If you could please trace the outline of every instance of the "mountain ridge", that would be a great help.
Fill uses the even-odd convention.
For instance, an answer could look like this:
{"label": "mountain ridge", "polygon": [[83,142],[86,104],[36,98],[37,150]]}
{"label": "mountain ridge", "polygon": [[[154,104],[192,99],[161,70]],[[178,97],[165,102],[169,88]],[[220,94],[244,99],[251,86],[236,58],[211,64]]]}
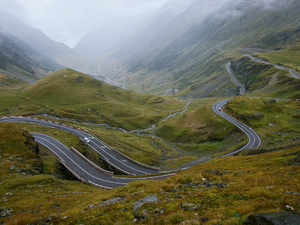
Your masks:
{"label": "mountain ridge", "polygon": [[[299,2],[292,0],[284,1],[284,3],[272,4],[265,5],[257,1],[252,0],[250,1],[234,1],[218,11],[212,14],[206,15],[197,22],[189,24],[189,18],[198,17],[199,9],[201,6],[201,1],[197,1],[194,5],[183,12],[173,17],[169,13],[162,14],[152,25],[155,29],[151,29],[151,24],[145,31],[111,54],[108,54],[107,58],[118,60],[119,64],[112,64],[112,67],[103,72],[106,76],[110,76],[119,80],[129,88],[142,93],[141,84],[145,85],[143,91],[158,94],[164,93],[165,90],[171,88],[177,88],[181,90],[177,95],[188,95],[190,88],[213,74],[219,74],[221,77],[220,67],[225,72],[225,64],[238,55],[240,47],[256,47],[276,50],[288,47],[290,44],[299,42],[299,34],[298,30],[299,24]],[[128,72],[119,72],[114,73],[112,70],[120,66]],[[216,65],[213,69],[209,64],[215,64]],[[152,30],[157,33],[151,34]],[[156,82],[159,78],[161,82]]]}

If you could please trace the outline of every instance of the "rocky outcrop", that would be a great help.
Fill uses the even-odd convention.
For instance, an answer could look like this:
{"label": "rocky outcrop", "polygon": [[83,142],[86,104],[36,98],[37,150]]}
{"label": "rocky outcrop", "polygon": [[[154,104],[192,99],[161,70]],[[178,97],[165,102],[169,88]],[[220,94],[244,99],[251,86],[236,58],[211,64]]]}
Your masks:
{"label": "rocky outcrop", "polygon": [[300,221],[300,214],[296,213],[286,212],[277,212],[273,213],[267,213],[257,214],[253,214],[248,217],[244,223],[244,225],[299,225]]}
{"label": "rocky outcrop", "polygon": [[132,209],[135,211],[142,207],[142,205],[143,205],[147,203],[156,203],[160,202],[160,201],[156,195],[149,195],[145,197],[134,203],[133,204],[134,208]]}
{"label": "rocky outcrop", "polygon": [[84,210],[83,211],[90,209],[92,209],[98,207],[102,207],[110,205],[113,205],[117,203],[122,203],[126,202],[126,197],[116,197],[111,199],[110,199],[100,204],[93,204],[89,206]]}
{"label": "rocky outcrop", "polygon": [[13,209],[12,208],[8,208],[2,207],[0,209],[0,217],[5,217],[13,215],[12,214]]}

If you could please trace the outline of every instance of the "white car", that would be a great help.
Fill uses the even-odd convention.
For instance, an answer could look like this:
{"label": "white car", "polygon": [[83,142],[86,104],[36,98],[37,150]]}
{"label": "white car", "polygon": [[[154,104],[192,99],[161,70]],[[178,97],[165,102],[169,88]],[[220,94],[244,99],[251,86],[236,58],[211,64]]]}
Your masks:
{"label": "white car", "polygon": [[90,141],[91,140],[87,137],[84,137],[84,139],[88,144]]}

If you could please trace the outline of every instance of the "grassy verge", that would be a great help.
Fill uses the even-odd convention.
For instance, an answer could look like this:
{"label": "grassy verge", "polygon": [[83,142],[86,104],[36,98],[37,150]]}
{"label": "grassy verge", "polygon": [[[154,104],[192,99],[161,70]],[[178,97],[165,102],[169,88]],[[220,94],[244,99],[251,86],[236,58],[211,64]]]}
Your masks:
{"label": "grassy verge", "polygon": [[260,53],[259,56],[260,56],[267,59],[269,61],[276,64],[280,64],[292,69],[294,69],[299,72],[300,70],[300,63],[299,65],[300,57],[300,46],[298,43],[289,46],[288,45],[286,49],[275,51],[269,51],[264,53]]}
{"label": "grassy verge", "polygon": [[185,152],[190,155],[199,157],[201,156],[215,154],[238,146],[244,139],[248,139],[236,127],[213,112],[211,108],[216,99],[211,99],[196,99],[191,102],[188,112],[176,116],[165,122],[159,122],[157,128],[154,130],[155,134],[172,143],[174,143]]}
{"label": "grassy verge", "polygon": [[278,145],[283,145],[295,142],[299,140],[300,134],[299,123],[300,125],[300,116],[299,102],[294,100],[278,101],[273,99],[255,98],[250,98],[245,96],[235,97],[232,101],[230,101],[226,107],[227,112],[230,113],[240,120],[248,124],[255,129],[263,140],[262,147],[270,147]]}
{"label": "grassy verge", "polygon": [[[300,175],[299,167],[295,163],[295,159],[299,151],[298,147],[257,156],[220,157],[206,163],[200,164],[164,180],[150,181],[139,181],[133,182],[124,187],[108,191],[96,188],[76,182],[60,180],[47,175],[37,175],[24,178],[12,176],[4,181],[0,193],[7,201],[1,206],[12,208],[13,215],[0,219],[8,224],[17,224],[40,223],[45,222],[52,214],[56,215],[50,223],[59,224],[132,224],[135,219],[134,215],[144,216],[138,224],[179,224],[190,220],[193,225],[204,219],[208,225],[219,223],[226,224],[241,224],[249,214],[255,213],[291,211],[290,206],[297,212],[300,208],[299,200],[291,193],[300,191],[299,181]],[[145,204],[139,209],[133,212],[133,203],[148,195],[157,195],[159,203],[151,203]],[[124,197],[125,201],[111,205],[103,206],[96,205],[114,197]],[[7,191],[13,195],[6,195]],[[203,183],[205,179],[208,186]],[[88,208],[94,203],[94,207]]]}

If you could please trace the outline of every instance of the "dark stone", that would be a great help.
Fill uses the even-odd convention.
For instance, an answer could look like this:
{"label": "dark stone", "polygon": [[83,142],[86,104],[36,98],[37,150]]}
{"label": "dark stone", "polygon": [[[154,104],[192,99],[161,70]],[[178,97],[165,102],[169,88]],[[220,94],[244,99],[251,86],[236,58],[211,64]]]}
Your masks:
{"label": "dark stone", "polygon": [[257,214],[253,214],[248,217],[244,223],[244,225],[299,225],[300,223],[300,214],[296,213],[286,212],[278,212],[274,213],[267,213]]}
{"label": "dark stone", "polygon": [[209,181],[206,181],[202,183],[182,183],[187,187],[196,187],[202,185],[208,188],[213,187],[211,186],[215,186],[219,188],[223,188],[227,186],[227,184],[225,183],[213,183]]}
{"label": "dark stone", "polygon": [[209,220],[209,218],[207,217],[202,217],[201,219],[200,217],[200,222],[203,223],[210,221]]}
{"label": "dark stone", "polygon": [[207,182],[205,182],[204,185],[205,187],[209,188],[213,185],[211,183]]}
{"label": "dark stone", "polygon": [[217,186],[219,188],[224,188],[228,185],[225,183],[216,183],[215,186]]}
{"label": "dark stone", "polygon": [[144,215],[134,215],[135,221],[139,221],[147,219],[146,218],[146,216]]}

